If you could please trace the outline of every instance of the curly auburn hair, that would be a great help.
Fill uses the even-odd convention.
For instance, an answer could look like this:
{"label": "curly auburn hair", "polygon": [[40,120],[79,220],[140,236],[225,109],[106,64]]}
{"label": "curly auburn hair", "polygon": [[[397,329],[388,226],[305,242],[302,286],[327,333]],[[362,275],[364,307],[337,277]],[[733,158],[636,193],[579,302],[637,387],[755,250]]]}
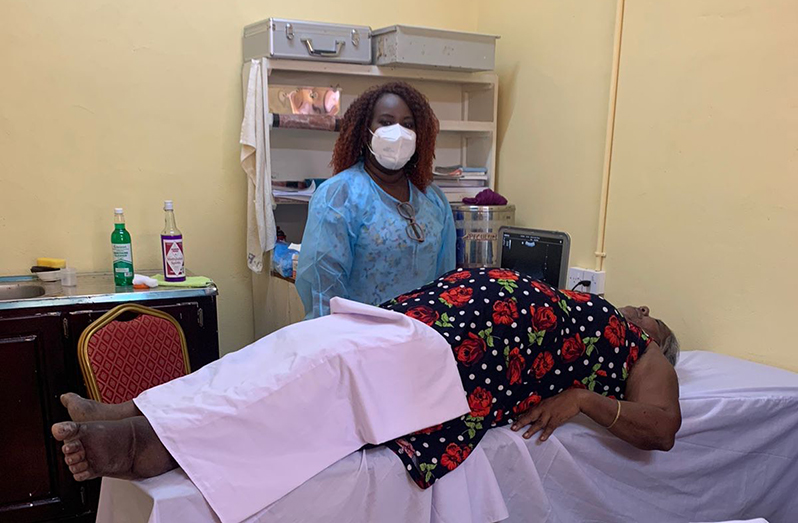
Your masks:
{"label": "curly auburn hair", "polygon": [[370,88],[353,101],[344,116],[340,133],[334,148],[331,165],[335,174],[348,169],[367,153],[367,146],[371,140],[369,130],[375,104],[385,94],[395,94],[404,100],[413,114],[416,134],[416,151],[403,169],[411,182],[419,189],[423,191],[433,182],[433,163],[436,139],[439,129],[439,123],[425,96],[406,82],[392,82]]}

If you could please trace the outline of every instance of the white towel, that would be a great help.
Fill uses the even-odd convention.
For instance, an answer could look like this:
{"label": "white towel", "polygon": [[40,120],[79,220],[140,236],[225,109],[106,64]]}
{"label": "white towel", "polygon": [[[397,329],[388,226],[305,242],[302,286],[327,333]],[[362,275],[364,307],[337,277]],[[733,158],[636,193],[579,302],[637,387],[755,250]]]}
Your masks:
{"label": "white towel", "polygon": [[245,106],[240,138],[241,150],[240,162],[248,177],[247,206],[247,264],[252,271],[260,273],[264,268],[263,254],[273,249],[276,239],[276,230],[273,209],[274,203],[272,192],[269,147],[269,134],[265,117],[268,107],[266,100],[268,73],[262,61],[253,59],[251,63]]}

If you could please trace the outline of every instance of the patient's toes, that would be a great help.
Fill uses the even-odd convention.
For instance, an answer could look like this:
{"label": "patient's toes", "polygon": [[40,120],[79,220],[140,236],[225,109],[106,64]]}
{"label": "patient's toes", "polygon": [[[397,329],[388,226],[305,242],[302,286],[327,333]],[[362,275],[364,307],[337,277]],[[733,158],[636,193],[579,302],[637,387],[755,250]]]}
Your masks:
{"label": "patient's toes", "polygon": [[76,439],[74,440],[66,441],[62,446],[62,452],[66,455],[72,454],[80,452],[84,450],[83,446],[80,440]]}
{"label": "patient's toes", "polygon": [[66,454],[65,461],[67,465],[74,465],[82,461],[85,461],[85,453],[84,449],[74,453]]}
{"label": "patient's toes", "polygon": [[91,479],[94,477],[88,470],[86,471],[75,474],[73,474],[73,478],[77,481],[85,481]]}
{"label": "patient's toes", "polygon": [[75,438],[78,434],[79,429],[77,423],[71,422],[61,422],[53,425],[51,431],[56,440],[63,441]]}
{"label": "patient's toes", "polygon": [[88,471],[89,465],[87,461],[81,461],[74,465],[70,465],[69,468],[70,471],[73,475],[83,473]]}

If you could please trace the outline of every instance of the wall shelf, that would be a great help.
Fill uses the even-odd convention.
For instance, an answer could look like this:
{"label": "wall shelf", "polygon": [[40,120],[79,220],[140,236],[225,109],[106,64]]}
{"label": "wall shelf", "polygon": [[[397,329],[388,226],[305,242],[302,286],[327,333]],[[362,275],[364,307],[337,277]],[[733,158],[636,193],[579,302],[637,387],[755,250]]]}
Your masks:
{"label": "wall shelf", "polygon": [[273,200],[275,200],[275,204],[280,205],[302,205],[307,206],[309,203],[309,201],[289,199],[290,198],[277,197]]}
{"label": "wall shelf", "polygon": [[[493,133],[496,125],[492,122],[453,120],[439,120],[440,128],[441,132],[481,133]],[[307,131],[336,132],[326,129],[303,129],[295,127],[275,127],[271,126],[271,130],[286,131]],[[271,113],[269,119],[271,122]]]}
{"label": "wall shelf", "polygon": [[497,75],[492,72],[469,72],[451,71],[439,69],[426,69],[406,67],[380,67],[373,65],[366,65],[297,60],[268,60],[269,71],[280,71],[298,73],[325,74],[347,76],[361,76],[378,77],[385,80],[389,79],[416,80],[481,85],[490,87],[496,84]]}
{"label": "wall shelf", "polygon": [[492,122],[468,121],[447,120],[440,120],[440,132],[485,133],[491,133],[495,131],[495,124]]}

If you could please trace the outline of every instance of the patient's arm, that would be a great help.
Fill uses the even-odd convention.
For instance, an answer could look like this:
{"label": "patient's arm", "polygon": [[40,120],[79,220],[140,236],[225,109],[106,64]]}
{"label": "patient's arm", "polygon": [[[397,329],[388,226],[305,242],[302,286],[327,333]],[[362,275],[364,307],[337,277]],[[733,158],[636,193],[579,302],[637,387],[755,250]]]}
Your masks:
{"label": "patient's arm", "polygon": [[[671,450],[675,436],[681,424],[681,416],[678,399],[679,392],[676,374],[654,342],[633,368],[627,381],[626,394],[627,401],[622,401],[620,416],[611,430],[613,434],[638,448],[649,450]],[[531,423],[524,435],[527,439],[542,429],[541,441],[545,441],[555,429],[581,411],[598,423],[604,426],[612,425],[618,411],[618,401],[588,390],[571,389],[543,401],[520,416],[513,426],[513,430],[518,430]]]}
{"label": "patient's arm", "polygon": [[[649,450],[669,450],[673,447],[675,436],[681,425],[678,381],[675,371],[653,342],[633,368],[628,378],[625,396],[627,401],[621,401],[621,415],[610,432],[638,448]],[[612,423],[617,412],[617,402],[595,393],[584,394],[580,406],[582,411],[600,424],[607,426]]]}

